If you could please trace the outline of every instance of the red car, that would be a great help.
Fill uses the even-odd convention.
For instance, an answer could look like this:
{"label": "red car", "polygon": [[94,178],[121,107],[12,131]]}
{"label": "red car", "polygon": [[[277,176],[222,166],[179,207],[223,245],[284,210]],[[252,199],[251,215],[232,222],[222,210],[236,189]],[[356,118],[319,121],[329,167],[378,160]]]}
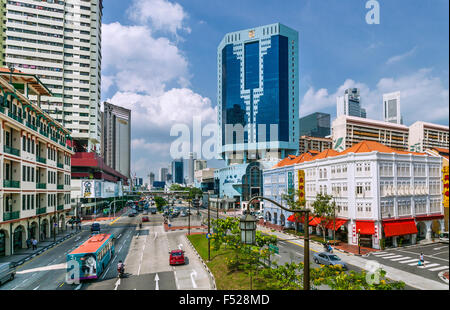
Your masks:
{"label": "red car", "polygon": [[149,217],[147,216],[143,216],[142,218],[142,222],[149,222]]}
{"label": "red car", "polygon": [[169,259],[169,263],[170,265],[174,265],[185,264],[184,250],[171,250],[173,251],[169,252],[170,255]]}

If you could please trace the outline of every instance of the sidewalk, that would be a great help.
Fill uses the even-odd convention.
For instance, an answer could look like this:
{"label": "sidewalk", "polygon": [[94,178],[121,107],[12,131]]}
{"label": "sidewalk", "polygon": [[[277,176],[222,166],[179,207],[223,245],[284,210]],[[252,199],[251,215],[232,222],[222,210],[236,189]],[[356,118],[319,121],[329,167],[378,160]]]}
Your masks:
{"label": "sidewalk", "polygon": [[5,256],[0,258],[0,263],[11,262],[15,262],[17,266],[21,265],[25,262],[55,246],[69,238],[81,232],[79,229],[78,231],[74,230],[72,231],[69,227],[66,232],[62,233],[56,235],[56,243],[53,237],[44,239],[46,240],[38,242],[36,251],[31,248],[33,247],[27,248],[19,249],[15,251],[13,255]]}
{"label": "sidewalk", "polygon": [[[422,290],[449,290],[448,284],[443,283],[425,278],[411,273],[387,266],[383,266],[383,268],[386,272],[386,277],[395,281],[402,281],[407,285]],[[263,226],[258,226],[258,230],[271,235],[275,236],[279,239],[283,239],[299,246],[304,247],[304,239],[278,231],[273,231]],[[354,254],[342,253],[341,256],[345,257],[344,261],[351,265],[355,266],[362,269],[370,271],[372,267],[369,263],[371,260]],[[313,241],[310,241],[310,253],[315,252],[323,252],[323,246],[317,242]]]}

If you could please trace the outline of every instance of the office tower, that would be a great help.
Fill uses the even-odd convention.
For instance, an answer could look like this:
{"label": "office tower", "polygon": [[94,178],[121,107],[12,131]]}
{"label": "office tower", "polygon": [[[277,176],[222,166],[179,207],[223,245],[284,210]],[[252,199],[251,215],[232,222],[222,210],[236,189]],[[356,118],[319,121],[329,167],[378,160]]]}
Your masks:
{"label": "office tower", "polygon": [[[1,43],[0,48],[0,63],[5,67],[11,66],[25,73],[35,74],[52,92],[54,96],[42,96],[39,104],[49,115],[71,131],[75,144],[75,151],[93,151],[100,152],[99,144],[101,140],[101,104],[100,100],[101,80],[101,50],[102,0],[81,1],[77,0],[30,1],[26,0],[8,1],[2,0],[0,11],[3,23],[0,24]],[[32,103],[38,104],[36,96],[29,96]]]}
{"label": "office tower", "polygon": [[218,80],[218,116],[219,132],[218,151],[221,157],[226,160],[228,164],[236,163],[240,164],[270,157],[280,159],[291,153],[295,154],[298,147],[298,119],[299,103],[298,86],[299,82],[298,61],[298,32],[279,23],[269,25],[233,32],[226,34],[220,43],[217,50]]}
{"label": "office tower", "polygon": [[167,168],[160,168],[159,173],[159,180],[163,182],[169,181],[168,180],[167,178],[168,170]]}
{"label": "office tower", "polygon": [[399,124],[403,124],[403,121],[400,110],[400,92],[395,92],[391,93],[383,94],[383,115],[384,121]]}
{"label": "office tower", "polygon": [[205,160],[195,160],[194,163],[194,172],[197,171],[202,170],[207,168],[207,161]]}
{"label": "office tower", "polygon": [[180,158],[180,159],[172,161],[171,169],[172,173],[172,182],[175,183],[180,184],[184,184],[184,163],[182,158]]}
{"label": "office tower", "polygon": [[344,96],[337,97],[337,117],[343,115],[360,117],[365,118],[367,117],[365,108],[361,108],[360,93],[359,88],[350,88],[345,90]]}
{"label": "office tower", "polygon": [[148,176],[149,178],[149,184],[150,188],[154,186],[153,185],[155,181],[155,174],[152,172],[150,172]]}
{"label": "office tower", "polygon": [[188,164],[188,177],[187,175],[188,180],[187,183],[189,184],[193,184],[194,182],[194,161],[196,158],[196,153],[191,153],[193,152],[189,153]]}
{"label": "office tower", "polygon": [[300,136],[319,137],[323,138],[330,135],[330,114],[326,113],[316,112],[301,118],[299,122],[300,128]]}
{"label": "office tower", "polygon": [[331,149],[332,147],[332,139],[330,138],[317,137],[305,136],[301,136],[299,140],[299,154],[304,154],[302,153],[310,152],[316,154],[321,152],[327,149]]}
{"label": "office tower", "polygon": [[107,165],[124,175],[130,178],[130,164],[131,142],[131,110],[105,102],[104,103],[104,111],[102,114],[102,140],[101,155]]}

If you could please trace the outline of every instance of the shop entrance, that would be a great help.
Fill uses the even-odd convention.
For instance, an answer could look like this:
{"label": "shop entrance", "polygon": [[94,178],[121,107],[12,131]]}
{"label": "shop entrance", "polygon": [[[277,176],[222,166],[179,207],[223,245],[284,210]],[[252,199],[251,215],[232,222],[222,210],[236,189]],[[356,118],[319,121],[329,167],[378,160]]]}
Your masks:
{"label": "shop entrance", "polygon": [[361,234],[360,237],[360,246],[365,247],[373,248],[372,247],[372,235],[365,235]]}

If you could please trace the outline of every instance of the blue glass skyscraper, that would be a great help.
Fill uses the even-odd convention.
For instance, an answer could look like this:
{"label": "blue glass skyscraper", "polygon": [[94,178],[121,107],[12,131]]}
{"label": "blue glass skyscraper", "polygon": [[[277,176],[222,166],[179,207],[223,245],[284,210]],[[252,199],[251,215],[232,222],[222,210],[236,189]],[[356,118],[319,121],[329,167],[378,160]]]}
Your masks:
{"label": "blue glass skyscraper", "polygon": [[298,32],[281,24],[277,23],[226,34],[218,47],[218,96],[219,154],[229,163],[244,163],[268,158],[277,159],[296,153],[298,140],[298,113],[299,109],[298,86],[299,77],[298,68]]}

